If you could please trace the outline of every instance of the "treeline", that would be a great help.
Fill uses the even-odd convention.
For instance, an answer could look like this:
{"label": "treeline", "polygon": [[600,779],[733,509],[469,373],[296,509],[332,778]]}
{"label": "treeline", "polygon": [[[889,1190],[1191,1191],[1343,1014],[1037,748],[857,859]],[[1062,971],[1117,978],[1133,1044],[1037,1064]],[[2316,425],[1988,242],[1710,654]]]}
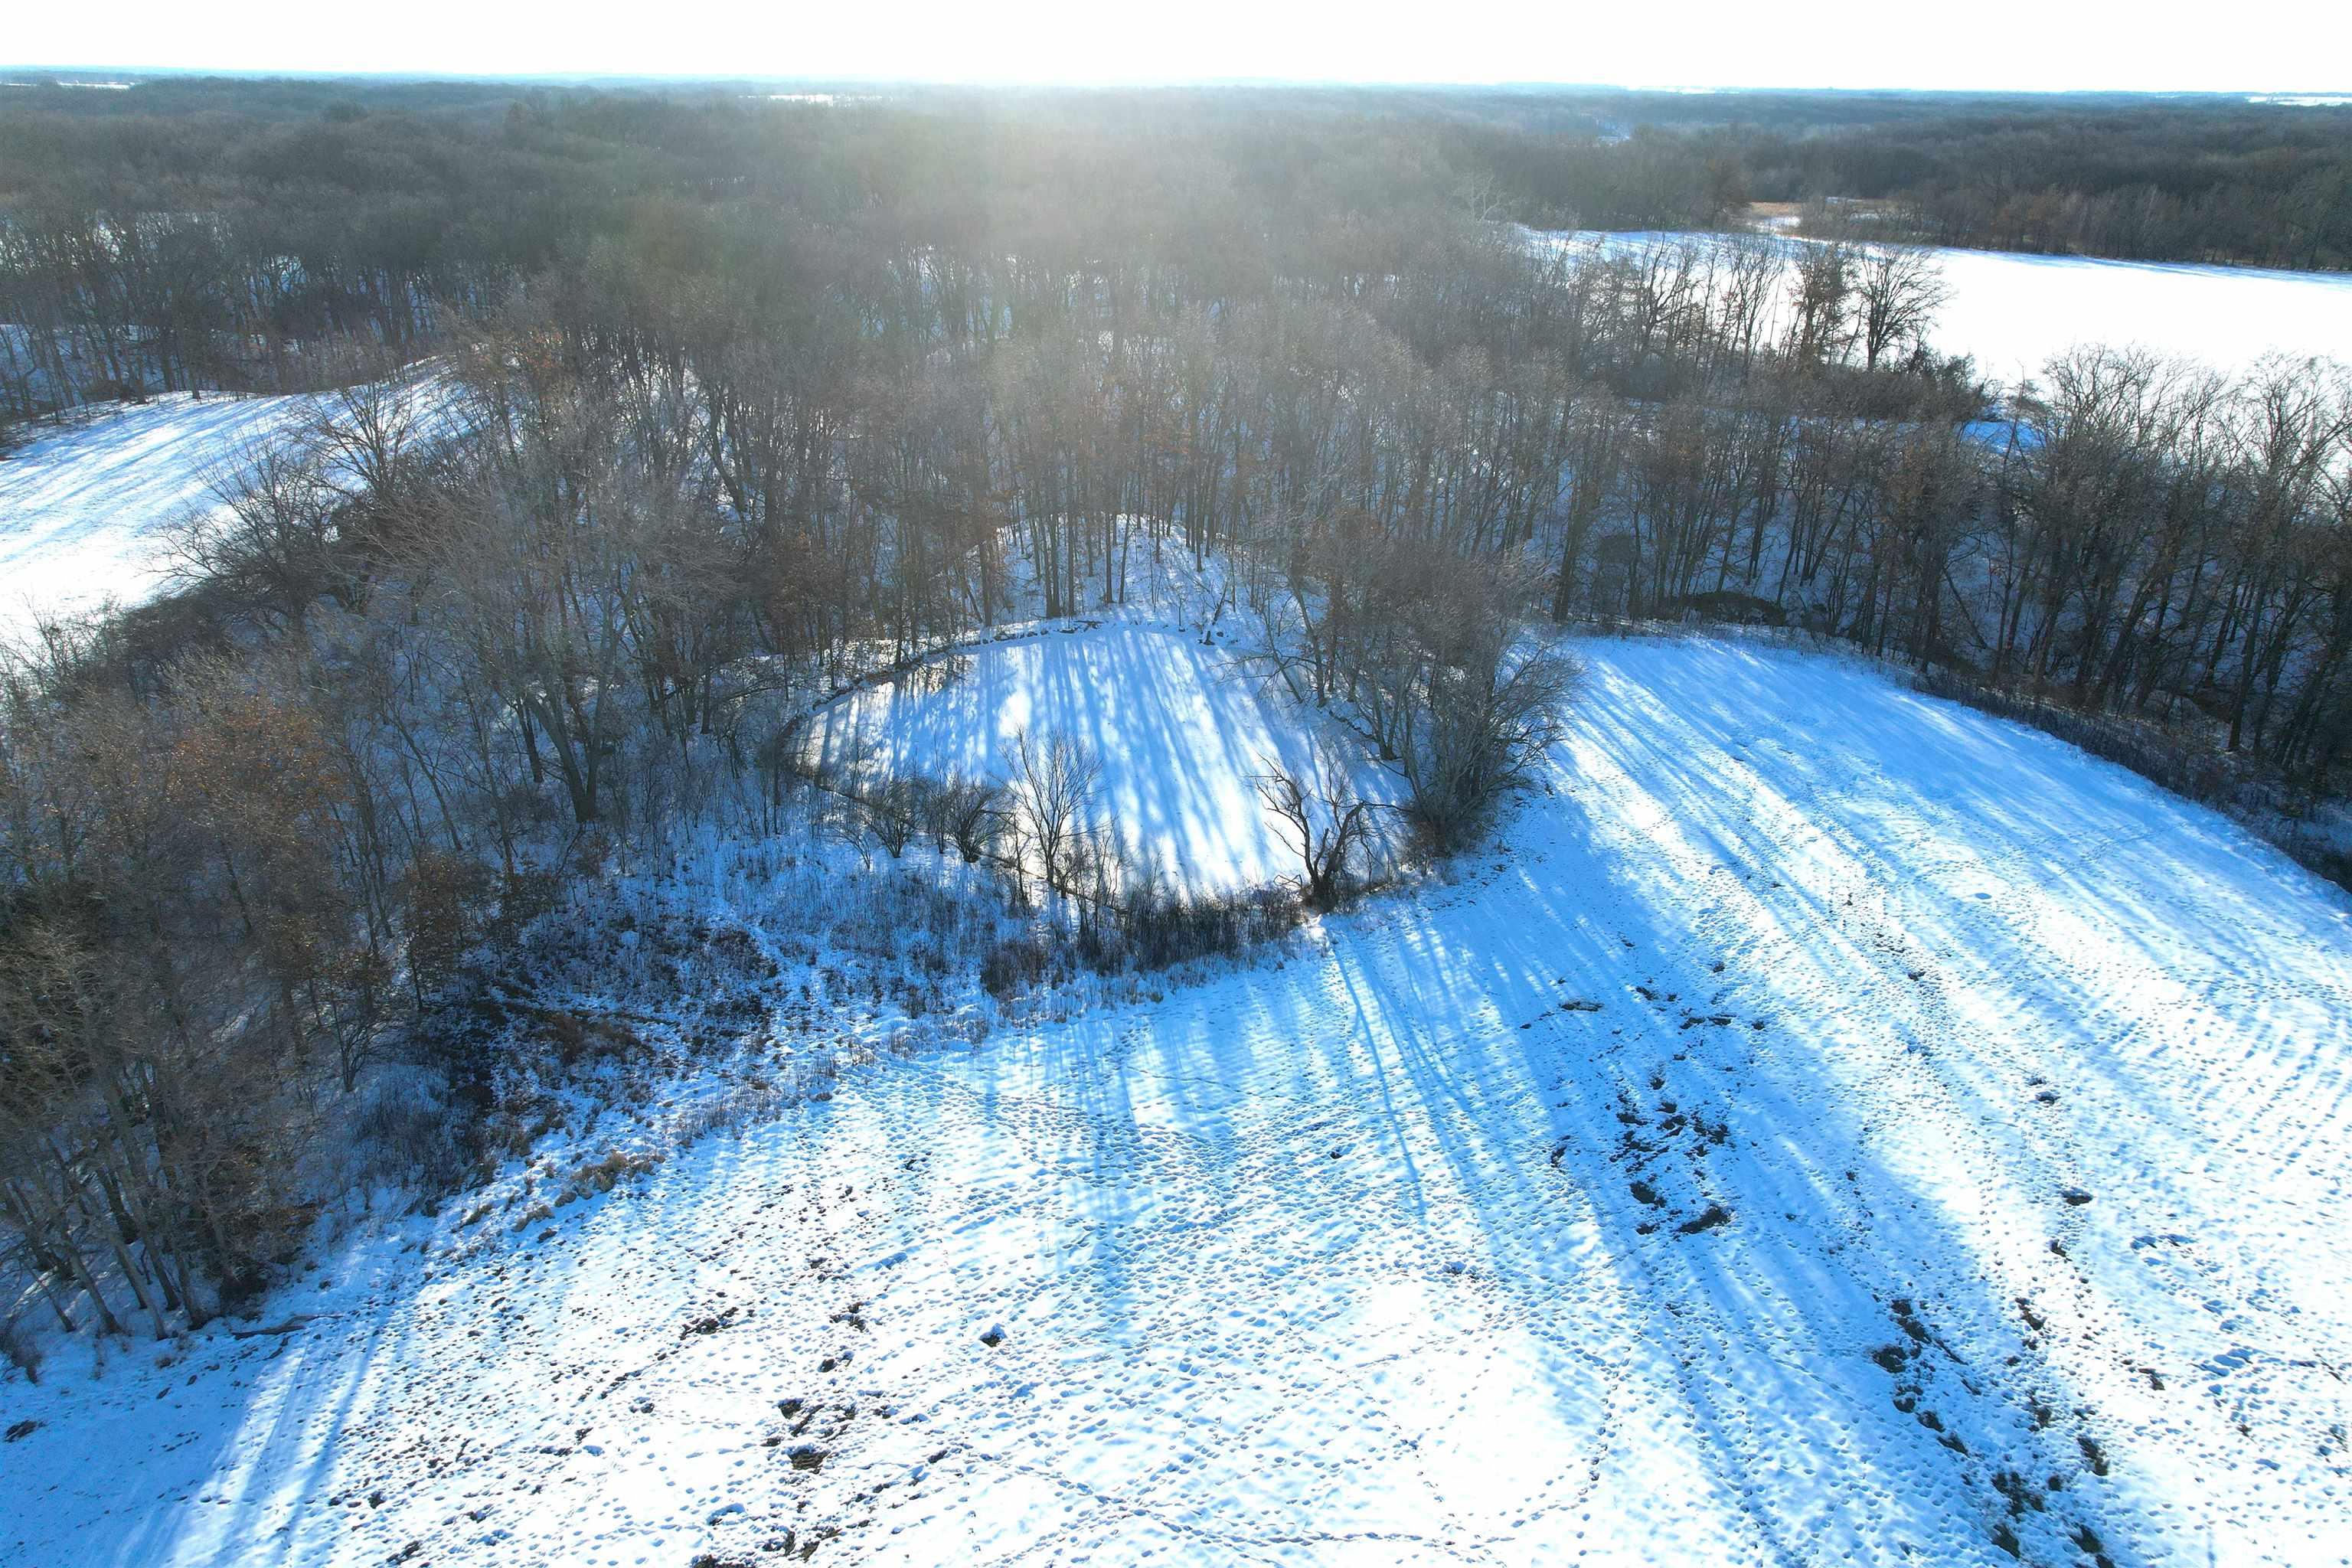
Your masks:
{"label": "treeline", "polygon": [[[52,89],[0,101],[0,422],[90,401],[185,389],[309,390],[352,342],[397,352],[414,344],[438,306],[486,303],[526,272],[551,265],[581,234],[615,216],[618,193],[692,178],[689,167],[618,132],[550,123],[505,94],[446,102],[437,89],[404,90],[374,111],[340,97],[289,117],[275,95],[190,98],[190,84],[154,84],[117,94]],[[89,98],[137,100],[95,112]]]}
{"label": "treeline", "polygon": [[1533,220],[1622,228],[1711,226],[1751,202],[1828,206],[1838,227],[1851,233],[1858,218],[1882,237],[1958,247],[2308,269],[2352,267],[2352,104],[2249,101],[2246,98],[1767,92],[1684,95],[1635,93],[1530,100],[1490,123],[1485,154]]}
{"label": "treeline", "polygon": [[1312,256],[1291,237],[1339,226],[1375,230],[1431,208],[1549,226],[1707,229],[1734,222],[1749,202],[1839,199],[1894,236],[1952,244],[2305,267],[2352,263],[2352,110],[2200,101],[2072,103],[1902,96],[1197,89],[1122,94],[983,94],[932,89],[827,104],[775,100],[757,87],[593,92],[499,85],[164,80],[114,93],[35,87],[0,96],[0,422],[100,399],[194,387],[292,391],[335,381],[348,344],[411,351],[440,308],[476,313],[551,268],[576,272],[610,236],[684,215],[690,233],[714,210],[784,215],[868,246],[919,242],[981,254],[984,237],[1085,243],[1117,257],[1180,245],[1230,293]]}
{"label": "treeline", "polygon": [[939,91],[831,106],[783,101],[750,89],[600,92],[412,85],[170,81],[115,93],[29,89],[0,100],[0,420],[91,401],[198,386],[277,392],[331,382],[350,344],[405,351],[441,307],[476,313],[551,268],[576,271],[610,236],[682,219],[691,234],[717,209],[790,216],[868,247],[918,239],[980,250],[986,237],[1111,230],[1127,250],[1178,226],[1262,252],[1232,258],[1240,277],[1265,264],[1263,215],[1278,212],[1300,226],[1390,222],[1400,205],[1465,205],[1494,183],[1476,139],[1388,95],[1205,93],[990,97]]}
{"label": "treeline", "polygon": [[1747,192],[1755,200],[1804,203],[1836,197],[1867,210],[1875,233],[1937,244],[2005,250],[2310,269],[2352,267],[2352,108],[2251,104],[2223,100],[2094,109],[2047,107],[1844,131],[1792,140],[1762,135],[1742,152]]}
{"label": "treeline", "polygon": [[2014,424],[1974,426],[1809,418],[1679,400],[1616,416],[1622,436],[1595,436],[1588,479],[1612,485],[1622,531],[1601,536],[1585,564],[1584,602],[1637,616],[1677,609],[1800,626],[2080,710],[2120,712],[2210,732],[2218,748],[2269,767],[2306,799],[2340,789],[2352,716],[2352,395],[2339,366],[2273,362],[2236,381],[2147,357],[2089,350],[2052,364],[2041,397],[2018,408]]}
{"label": "treeline", "polygon": [[[1708,616],[1792,622],[2027,694],[2201,727],[2253,767],[2307,794],[2338,785],[2352,730],[2352,577],[2343,387],[2320,367],[2278,367],[2239,385],[2097,354],[2053,369],[2046,398],[1994,425],[1968,369],[1924,350],[1937,280],[1903,251],[1696,241],[1606,258],[1531,249],[1432,178],[1372,203],[1354,175],[1213,158],[1219,128],[1097,143],[921,114],[646,100],[551,103],[522,148],[604,116],[653,162],[715,126],[805,153],[738,183],[619,191],[593,229],[438,292],[353,382],[318,426],[224,479],[221,511],[180,540],[181,591],[97,626],[56,628],[7,681],[0,746],[0,1211],[54,1308],[116,1321],[198,1316],[263,1280],[303,1230],[326,1166],[318,1138],[387,1054],[443,1082],[460,1110],[517,1042],[469,1030],[468,954],[522,928],[562,885],[682,833],[772,837],[811,810],[803,721],[824,694],[1017,619],[1115,606],[1179,563],[1220,596],[1202,613],[1254,627],[1262,668],[1360,731],[1395,763],[1431,844],[1465,843],[1542,743],[1566,679],[1538,625]],[[1325,899],[1352,802],[1270,777],[1268,802],[1300,823],[1309,892]],[[955,834],[948,791],[916,805],[865,797],[891,832]],[[1049,885],[1074,878],[1059,837],[1033,855]],[[1388,134],[1341,118],[1331,145]]]}

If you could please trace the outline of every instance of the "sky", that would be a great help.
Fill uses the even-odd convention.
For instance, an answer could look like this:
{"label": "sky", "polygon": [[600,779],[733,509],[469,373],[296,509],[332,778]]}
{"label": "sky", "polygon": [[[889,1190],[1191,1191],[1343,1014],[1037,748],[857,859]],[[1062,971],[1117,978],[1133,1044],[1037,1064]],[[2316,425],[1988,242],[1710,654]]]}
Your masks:
{"label": "sky", "polygon": [[1246,79],[1444,82],[1538,81],[1661,86],[2325,92],[2352,85],[2352,6],[2331,0],[2235,0],[2223,14],[2207,0],[2049,0],[2030,9],[1916,5],[1899,0],[1675,0],[1670,5],[1565,0],[1199,0],[1161,7],[1094,0],[829,0],[819,5],[797,0],[405,0],[392,8],[330,5],[269,15],[210,0],[116,0],[111,5],[25,5],[0,33],[0,61],[17,66],[460,75],[663,75],[971,82],[1123,83]]}

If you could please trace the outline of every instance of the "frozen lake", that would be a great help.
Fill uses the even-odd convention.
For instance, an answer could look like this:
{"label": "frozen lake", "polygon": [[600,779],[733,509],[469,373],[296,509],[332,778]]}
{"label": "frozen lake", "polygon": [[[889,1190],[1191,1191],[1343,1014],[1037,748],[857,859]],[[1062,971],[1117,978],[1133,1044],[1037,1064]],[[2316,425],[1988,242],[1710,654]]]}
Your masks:
{"label": "frozen lake", "polygon": [[[2234,372],[2272,353],[2319,356],[2352,363],[2352,274],[2298,272],[1941,248],[1935,249],[1951,292],[1931,340],[1942,353],[1972,354],[1984,374],[2012,384],[2076,344],[2137,345]],[[1543,241],[1617,254],[1685,238],[1711,243],[1713,235],[1584,232],[1538,236]]]}

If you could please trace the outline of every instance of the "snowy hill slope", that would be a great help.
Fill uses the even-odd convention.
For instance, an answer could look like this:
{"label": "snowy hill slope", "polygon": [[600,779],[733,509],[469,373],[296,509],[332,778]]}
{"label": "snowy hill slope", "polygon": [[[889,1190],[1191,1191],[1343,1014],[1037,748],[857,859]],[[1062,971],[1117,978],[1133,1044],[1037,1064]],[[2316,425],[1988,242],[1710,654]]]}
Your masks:
{"label": "snowy hill slope", "polygon": [[112,408],[36,437],[0,459],[0,631],[27,628],[40,616],[92,609],[110,599],[133,604],[152,595],[166,568],[162,531],[188,511],[212,504],[205,476],[243,447],[275,436],[315,416],[321,404],[310,396],[239,397],[175,394],[154,398],[143,405]]}
{"label": "snowy hill slope", "polygon": [[[251,449],[286,437],[336,408],[334,394],[251,396],[174,393],[135,405],[110,405],[72,415],[62,427],[46,430],[0,456],[0,637],[22,635],[44,617],[89,612],[107,604],[135,605],[158,592],[168,571],[166,530],[184,518],[216,506],[210,478]],[[430,376],[407,383],[414,407],[427,408],[446,396]],[[436,427],[446,423],[447,414],[433,414]]]}
{"label": "snowy hill slope", "polygon": [[[1297,872],[1297,861],[1250,783],[1272,760],[1313,779],[1319,761],[1300,713],[1236,666],[1231,653],[1177,632],[1113,622],[1081,635],[1048,634],[980,648],[962,660],[963,674],[943,689],[919,676],[859,691],[821,712],[812,736],[817,752],[836,764],[860,753],[870,767],[938,776],[1005,774],[1016,734],[1065,735],[1084,744],[1101,766],[1097,826],[1118,833],[1134,863],[1151,866],[1169,884],[1198,893],[1257,887]],[[1350,784],[1364,795],[1391,801],[1402,797],[1401,783],[1367,755]],[[1348,751],[1365,751],[1349,736]]]}
{"label": "snowy hill slope", "polygon": [[514,1229],[447,1217],[341,1256],[268,1313],[320,1315],[284,1336],[203,1335],[169,1368],[123,1356],[95,1384],[70,1367],[0,1389],[0,1424],[39,1423],[0,1450],[0,1558],[34,1563],[661,1563],[798,1560],[885,1563],[2336,1563],[2352,1552],[2346,1368],[2352,1360],[2352,908],[2231,826],[2040,735],[1899,690],[1858,666],[1701,641],[1588,643],[1589,680],[1547,784],[1461,881],[1327,921],[1288,963],[961,1053],[884,1065],[771,1123],[704,1139],[643,1183]]}

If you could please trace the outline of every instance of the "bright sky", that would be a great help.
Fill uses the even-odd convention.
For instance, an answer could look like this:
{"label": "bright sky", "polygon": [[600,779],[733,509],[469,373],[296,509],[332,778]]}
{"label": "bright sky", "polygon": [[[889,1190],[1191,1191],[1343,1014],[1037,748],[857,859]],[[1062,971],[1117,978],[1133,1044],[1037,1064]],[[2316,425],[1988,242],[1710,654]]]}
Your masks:
{"label": "bright sky", "polygon": [[1648,85],[2340,92],[2352,83],[2352,5],[2327,0],[2051,0],[2029,8],[1927,6],[1902,0],[1192,0],[1173,6],[1112,0],[403,0],[393,6],[323,5],[251,12],[203,0],[115,0],[110,5],[25,3],[0,34],[0,60],[17,65],[493,75],[662,74],[1001,82],[1127,83],[1248,79],[1339,81],[1540,81]]}

